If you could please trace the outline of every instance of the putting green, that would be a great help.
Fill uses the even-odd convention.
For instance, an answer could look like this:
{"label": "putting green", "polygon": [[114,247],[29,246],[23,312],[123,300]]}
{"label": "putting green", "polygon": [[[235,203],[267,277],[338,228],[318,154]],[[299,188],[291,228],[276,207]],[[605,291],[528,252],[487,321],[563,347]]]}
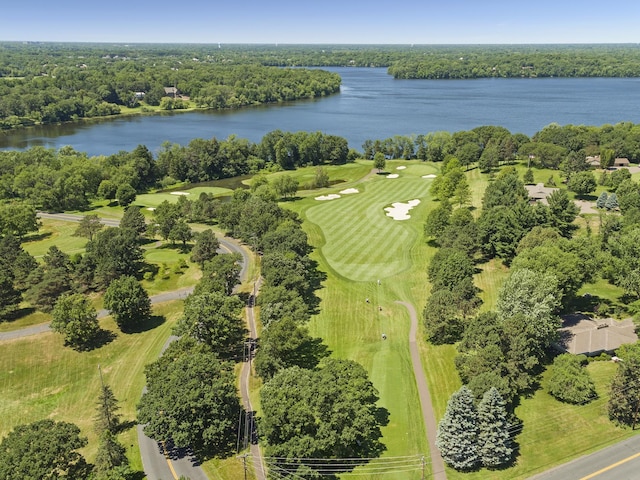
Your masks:
{"label": "putting green", "polygon": [[395,202],[404,202],[415,199],[420,199],[422,203],[411,211],[410,215],[416,214],[418,210],[425,207],[431,180],[409,174],[406,169],[399,178],[390,179],[378,177],[358,186],[360,193],[342,196],[337,199],[319,202],[308,208],[305,213],[307,220],[317,225],[322,231],[325,241],[320,250],[330,266],[337,274],[349,279],[359,281],[370,281],[391,276],[411,268],[410,252],[406,245],[413,245],[421,230],[410,220],[396,220],[386,215],[384,208]]}

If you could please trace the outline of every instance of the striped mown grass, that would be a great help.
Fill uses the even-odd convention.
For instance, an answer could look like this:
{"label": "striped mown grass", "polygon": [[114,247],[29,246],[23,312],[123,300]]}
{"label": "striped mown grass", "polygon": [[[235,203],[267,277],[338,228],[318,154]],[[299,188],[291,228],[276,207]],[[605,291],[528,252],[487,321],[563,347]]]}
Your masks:
{"label": "striped mown grass", "polygon": [[[357,188],[360,193],[343,195],[338,199],[324,202],[315,200],[316,193],[297,202],[284,204],[300,213],[305,220],[304,227],[315,250],[312,256],[328,276],[318,294],[322,298],[321,311],[310,323],[312,333],[323,338],[335,357],[354,359],[365,367],[380,395],[379,406],[389,411],[389,422],[383,429],[383,442],[387,449],[382,458],[425,453],[428,462],[428,448],[409,351],[408,340],[410,322],[407,310],[395,301],[407,301],[414,304],[418,313],[422,310],[428,290],[425,267],[434,250],[426,245],[422,233],[424,219],[432,204],[428,192],[431,181],[420,176],[436,171],[433,166],[417,162],[398,161],[387,163],[387,171],[395,173],[397,165],[407,165],[406,169],[399,171],[399,178],[389,179],[382,175],[367,175],[364,180],[338,185],[321,193],[336,193],[348,187]],[[410,211],[410,220],[397,221],[385,215],[384,208],[395,202],[411,200],[421,198],[421,204]],[[373,479],[420,479],[420,471],[379,475],[367,474],[358,478]],[[382,333],[388,338],[382,341]]]}

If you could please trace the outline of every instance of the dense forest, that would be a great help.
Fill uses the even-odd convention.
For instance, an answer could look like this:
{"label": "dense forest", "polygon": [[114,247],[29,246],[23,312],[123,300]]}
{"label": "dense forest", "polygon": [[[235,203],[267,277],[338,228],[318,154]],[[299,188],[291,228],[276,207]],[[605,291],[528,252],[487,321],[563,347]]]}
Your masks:
{"label": "dense forest", "polygon": [[75,121],[79,119],[137,112],[191,108],[224,109],[326,96],[339,91],[341,79],[339,75],[311,67],[346,66],[369,67],[388,67],[389,74],[403,79],[460,79],[494,77],[640,77],[640,49],[630,45],[529,45],[495,46],[447,45],[388,46],[344,45],[203,45],[137,44],[131,45],[40,43],[0,43],[0,131],[28,125]]}

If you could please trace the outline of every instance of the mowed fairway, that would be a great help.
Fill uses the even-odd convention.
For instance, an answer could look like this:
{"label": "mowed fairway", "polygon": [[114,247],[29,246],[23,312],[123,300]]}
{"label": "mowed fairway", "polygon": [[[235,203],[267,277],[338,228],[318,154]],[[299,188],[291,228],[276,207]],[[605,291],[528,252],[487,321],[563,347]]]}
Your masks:
{"label": "mowed fairway", "polygon": [[[421,313],[428,290],[425,267],[434,251],[424,243],[422,231],[425,216],[432,207],[428,192],[431,181],[420,176],[436,171],[432,166],[407,162],[390,162],[386,170],[395,173],[395,165],[410,165],[399,173],[399,178],[389,179],[380,175],[369,175],[362,181],[341,185],[327,193],[336,193],[347,188],[357,188],[359,193],[342,195],[339,199],[324,201],[314,200],[320,193],[289,205],[305,218],[304,226],[315,249],[312,257],[319,262],[319,268],[329,275],[318,294],[322,298],[321,311],[311,322],[312,333],[323,338],[336,357],[354,359],[365,367],[380,395],[379,405],[388,411],[388,424],[383,429],[383,441],[387,449],[383,456],[388,459],[387,467],[378,465],[376,474],[366,467],[355,469],[361,479],[419,479],[421,463],[419,457],[407,461],[393,458],[418,454],[425,454],[427,479],[430,469],[428,448],[410,356],[408,339],[410,322],[407,310],[395,301],[411,301]],[[410,211],[411,219],[397,221],[385,215],[384,208],[395,202],[404,202],[419,198],[422,203]]]}

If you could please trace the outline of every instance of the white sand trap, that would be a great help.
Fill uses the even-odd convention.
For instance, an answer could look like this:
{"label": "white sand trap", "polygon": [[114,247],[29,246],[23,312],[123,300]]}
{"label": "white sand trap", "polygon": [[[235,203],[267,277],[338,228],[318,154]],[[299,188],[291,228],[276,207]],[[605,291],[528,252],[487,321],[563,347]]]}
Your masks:
{"label": "white sand trap", "polygon": [[426,174],[428,175],[423,175],[422,178],[436,178],[436,175],[434,174]]}
{"label": "white sand trap", "polygon": [[400,176],[397,174],[390,174],[385,178],[389,178],[394,179],[392,178],[397,178]]}
{"label": "white sand trap", "polygon": [[387,207],[384,209],[387,213],[386,215],[393,218],[395,220],[405,220],[410,219],[410,215],[408,213],[412,208],[420,204],[420,199],[415,199],[409,201],[405,203],[401,202],[397,202],[393,203],[391,207]]}
{"label": "white sand trap", "polygon": [[330,194],[326,195],[315,197],[315,199],[320,201],[331,200],[335,199],[340,198],[340,195],[336,194]]}
{"label": "white sand trap", "polygon": [[147,210],[150,211],[155,211],[155,207],[148,207]]}
{"label": "white sand trap", "polygon": [[403,170],[407,168],[406,166],[399,166],[395,169],[398,170]]}
{"label": "white sand trap", "polygon": [[355,188],[350,188],[340,191],[340,194],[352,194],[359,193],[359,190]]}
{"label": "white sand trap", "polygon": [[182,196],[190,195],[190,193],[188,192],[174,191],[176,192],[169,192],[173,195],[177,195]]}

